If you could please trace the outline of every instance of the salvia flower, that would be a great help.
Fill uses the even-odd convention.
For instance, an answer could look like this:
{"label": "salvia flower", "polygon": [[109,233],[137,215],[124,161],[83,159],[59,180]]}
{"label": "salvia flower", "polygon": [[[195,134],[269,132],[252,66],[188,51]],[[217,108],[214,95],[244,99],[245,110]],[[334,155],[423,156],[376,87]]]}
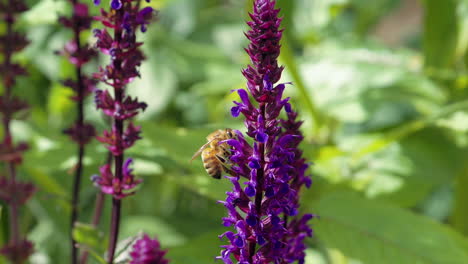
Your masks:
{"label": "salvia flower", "polygon": [[[235,230],[226,232],[219,237],[226,238],[229,242],[224,248],[218,258],[227,264],[265,264],[270,263],[281,264],[297,262],[304,263],[305,238],[312,236],[312,231],[307,223],[313,216],[309,214],[299,215],[299,193],[302,186],[311,187],[311,178],[305,175],[308,166],[298,147],[303,138],[299,130],[301,122],[296,120],[297,114],[293,111],[288,98],[283,98],[283,93],[288,83],[276,84],[280,79],[283,67],[278,66],[277,59],[279,55],[282,32],[279,28],[281,20],[278,16],[279,10],[275,8],[275,0],[256,0],[249,24],[251,29],[246,35],[251,42],[246,50],[253,62],[242,72],[247,80],[247,90],[241,89],[237,91],[240,99],[231,110],[232,116],[237,117],[242,114],[245,118],[246,134],[253,139],[253,145],[249,144],[244,135],[238,130],[235,138],[225,141],[232,148],[230,177],[227,178],[233,183],[233,190],[227,193],[226,201],[219,201],[227,208],[228,216],[222,219],[225,226],[231,226]],[[288,118],[283,121],[279,116],[284,109]]]}
{"label": "salvia flower", "polygon": [[0,78],[3,88],[3,92],[0,96],[0,115],[3,128],[3,137],[0,141],[0,162],[5,163],[5,177],[0,177],[0,198],[8,205],[9,225],[9,235],[7,244],[0,249],[0,253],[13,263],[21,263],[27,259],[33,252],[33,244],[22,236],[19,226],[19,206],[24,204],[33,195],[35,188],[32,184],[19,181],[16,174],[17,168],[23,161],[23,153],[29,146],[23,142],[16,142],[13,137],[13,133],[11,129],[11,123],[14,118],[21,118],[18,114],[24,112],[28,107],[27,103],[22,100],[14,94],[13,89],[17,82],[17,78],[27,74],[25,68],[13,61],[15,53],[22,51],[29,43],[24,34],[15,31],[15,26],[16,18],[23,12],[27,10],[27,6],[23,0],[0,0],[0,17],[3,21],[4,28],[0,34],[0,56],[2,59],[0,66]]}
{"label": "salvia flower", "polygon": [[133,244],[133,249],[130,253],[131,259],[130,264],[167,264],[170,262],[166,259],[163,258],[167,252],[166,250],[162,250],[159,241],[156,239],[152,239],[146,234],[144,234],[143,237],[136,241],[134,245]]}
{"label": "salvia flower", "polygon": [[59,18],[59,23],[73,31],[73,38],[67,42],[62,50],[57,53],[66,58],[74,67],[74,77],[61,81],[64,85],[72,89],[73,93],[71,99],[76,102],[77,112],[76,118],[72,125],[63,131],[77,144],[77,163],[75,167],[72,191],[70,225],[71,264],[78,264],[78,251],[77,244],[73,237],[73,229],[79,217],[79,201],[81,180],[83,171],[83,163],[85,152],[85,147],[95,137],[95,129],[93,125],[85,121],[84,106],[85,99],[89,94],[95,90],[96,81],[87,76],[84,70],[84,66],[97,56],[97,51],[86,43],[82,43],[81,38],[83,31],[89,30],[93,19],[90,15],[88,5],[81,3],[77,0],[69,0],[73,10],[70,17],[63,16]]}
{"label": "salvia flower", "polygon": [[[139,75],[139,67],[144,57],[139,48],[143,43],[136,41],[136,32],[138,28],[144,30],[154,14],[152,7],[140,8],[139,1],[133,0],[110,0],[111,11],[101,10],[101,16],[95,18],[106,28],[100,29],[94,29],[94,35],[97,39],[96,47],[103,53],[110,56],[111,62],[94,74],[94,78],[114,88],[113,96],[109,90],[95,90],[95,103],[97,108],[102,110],[105,114],[113,119],[114,123],[111,129],[104,131],[102,136],[96,137],[99,141],[106,144],[108,148],[115,157],[122,157],[125,150],[132,146],[140,137],[140,127],[133,125],[131,119],[147,107],[146,103],[138,101],[138,99],[125,95],[126,85]],[[117,199],[123,198],[121,188],[126,189],[124,182],[126,181],[124,173],[117,175],[110,174],[110,165],[104,174],[101,168],[101,181],[94,181],[106,193],[112,194]],[[109,180],[116,190],[109,191]],[[132,180],[127,187],[140,182]],[[116,166],[126,166],[123,164],[116,164]],[[100,1],[94,2],[100,5]],[[113,36],[109,33],[113,31]]]}
{"label": "salvia flower", "polygon": [[108,164],[103,165],[100,169],[100,176],[96,175],[92,176],[92,181],[98,186],[99,186],[102,192],[108,194],[113,195],[113,197],[117,199],[121,199],[134,193],[134,190],[141,181],[141,179],[135,179],[135,177],[130,166],[133,161],[132,159],[127,159],[122,168],[123,174],[123,179],[116,178],[112,172],[110,165]]}
{"label": "salvia flower", "polygon": [[[124,163],[124,152],[140,139],[140,127],[134,125],[131,119],[146,109],[147,104],[127,95],[126,90],[127,85],[140,75],[139,68],[145,58],[139,47],[144,43],[136,41],[136,33],[140,30],[144,33],[155,12],[151,7],[140,7],[140,0],[110,0],[110,10],[100,9],[100,15],[94,19],[100,21],[105,28],[92,30],[97,40],[96,47],[104,54],[109,56],[110,64],[99,68],[99,71],[92,76],[100,82],[109,86],[110,90],[95,90],[95,101],[96,107],[113,120],[112,128],[104,131],[102,136],[96,137],[100,142],[104,143],[114,157],[114,168],[113,172],[109,163],[105,165],[100,169],[101,175],[93,178],[96,185],[104,192],[113,196],[110,238],[107,259],[109,263],[113,262],[118,236],[121,203],[121,199],[132,194],[141,180],[136,180],[129,166],[131,159]],[[101,0],[94,0],[95,5],[100,5]]]}

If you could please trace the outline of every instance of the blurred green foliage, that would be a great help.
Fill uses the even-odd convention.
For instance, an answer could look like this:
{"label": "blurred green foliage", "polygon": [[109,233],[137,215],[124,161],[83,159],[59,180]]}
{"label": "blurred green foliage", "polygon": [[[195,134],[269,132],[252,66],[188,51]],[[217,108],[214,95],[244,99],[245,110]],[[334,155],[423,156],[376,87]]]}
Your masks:
{"label": "blurred green foliage", "polygon": [[[302,147],[308,159],[315,163],[310,172],[315,176],[312,188],[303,192],[302,209],[320,216],[312,222],[316,236],[309,241],[307,264],[407,264],[468,264],[468,172],[468,54],[468,1],[464,0],[293,0],[278,0],[284,19],[285,34],[280,61],[286,68],[283,80],[294,82],[286,91],[305,122],[303,128],[306,138]],[[223,207],[215,201],[224,199],[230,185],[226,180],[214,181],[206,175],[200,162],[189,163],[190,156],[205,142],[205,136],[215,129],[227,127],[242,129],[243,123],[229,116],[229,109],[236,97],[231,90],[243,87],[245,82],[239,70],[249,62],[243,48],[247,43],[244,35],[250,0],[156,0],[151,4],[160,10],[159,20],[144,37],[147,60],[141,69],[142,76],[129,90],[150,105],[138,123],[143,126],[144,139],[127,154],[135,158],[135,172],[145,180],[136,195],[124,201],[121,239],[123,248],[140,230],[159,237],[173,263],[212,264],[222,242],[216,237],[224,231],[220,220],[225,214]],[[70,92],[59,83],[61,79],[72,75],[73,67],[54,54],[72,35],[56,22],[58,15],[70,12],[65,0],[31,1],[32,9],[21,18],[19,25],[26,32],[32,43],[17,59],[27,64],[30,76],[19,81],[15,91],[29,101],[32,107],[29,119],[14,122],[15,137],[32,143],[20,172],[20,178],[32,180],[39,188],[37,195],[22,211],[22,228],[37,245],[32,263],[61,263],[68,261],[70,194],[76,147],[61,132],[75,117],[74,104],[69,100]],[[94,141],[87,150],[84,186],[81,194],[80,221],[89,224],[94,208],[96,190],[89,180],[106,158],[106,150]],[[75,238],[95,253],[90,263],[98,263],[103,251],[102,242],[107,237],[110,209],[107,202],[100,226],[96,229],[81,223],[74,231]],[[90,98],[86,115],[102,132],[108,122],[94,108]],[[2,209],[0,229],[0,243],[5,241],[8,218]],[[85,41],[95,42],[90,34],[83,37]],[[85,70],[96,71],[97,62]],[[91,10],[97,15],[98,7]]]}

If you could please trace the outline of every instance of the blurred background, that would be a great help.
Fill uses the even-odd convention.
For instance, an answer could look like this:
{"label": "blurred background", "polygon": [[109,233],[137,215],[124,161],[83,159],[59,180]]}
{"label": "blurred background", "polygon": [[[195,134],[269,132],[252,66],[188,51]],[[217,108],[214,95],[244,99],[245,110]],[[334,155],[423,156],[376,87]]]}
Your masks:
{"label": "blurred background", "polygon": [[[302,193],[302,211],[319,215],[312,223],[316,235],[308,241],[306,264],[435,264],[464,264],[468,263],[468,166],[468,56],[468,0],[278,0],[285,30],[280,61],[286,68],[282,81],[295,83],[285,92],[304,121],[302,129],[306,139],[301,148],[312,163],[313,186]],[[143,127],[143,139],[127,153],[135,159],[135,172],[145,180],[135,195],[124,200],[121,240],[143,231],[157,236],[174,264],[214,264],[222,243],[217,236],[225,231],[220,219],[227,214],[219,202],[232,187],[226,180],[212,180],[204,171],[200,160],[189,163],[192,154],[206,141],[205,136],[216,129],[228,127],[243,130],[242,120],[231,118],[229,110],[237,95],[230,91],[246,85],[240,70],[250,62],[244,51],[247,13],[252,4],[250,0],[153,0],[152,6],[160,10],[159,19],[142,38],[147,59],[141,69],[142,78],[132,84],[130,92],[147,102],[149,107],[137,122]],[[71,37],[71,33],[56,22],[59,15],[70,13],[68,2],[61,0],[30,1],[32,9],[21,17],[19,24],[33,43],[16,58],[27,65],[31,77],[21,79],[15,90],[32,105],[28,119],[14,122],[15,138],[32,143],[20,171],[20,178],[33,181],[40,190],[22,211],[22,228],[35,243],[37,251],[31,263],[64,263],[68,261],[68,232],[72,176],[76,147],[62,132],[75,118],[74,105],[70,98],[71,92],[59,82],[73,75],[73,68],[66,60],[54,54]],[[93,214],[96,191],[89,179],[106,159],[106,149],[94,141],[87,150],[80,221],[88,224]],[[110,209],[108,200],[98,230],[83,228],[81,241],[102,254],[108,230]],[[101,132],[108,122],[94,107],[90,97],[86,114]],[[85,69],[90,73],[106,60],[102,58]],[[2,216],[1,242],[5,241],[5,222]],[[92,44],[95,40],[91,33],[85,39]],[[97,15],[99,9],[93,6],[92,11]]]}

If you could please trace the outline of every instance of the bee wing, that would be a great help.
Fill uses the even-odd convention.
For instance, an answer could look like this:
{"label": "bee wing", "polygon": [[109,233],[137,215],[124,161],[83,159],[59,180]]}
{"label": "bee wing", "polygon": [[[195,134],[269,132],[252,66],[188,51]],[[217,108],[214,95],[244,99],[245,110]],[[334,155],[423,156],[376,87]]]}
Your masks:
{"label": "bee wing", "polygon": [[202,151],[208,147],[209,147],[210,143],[214,140],[211,140],[209,141],[202,146],[200,148],[192,157],[190,161],[191,162],[198,156],[202,153]]}

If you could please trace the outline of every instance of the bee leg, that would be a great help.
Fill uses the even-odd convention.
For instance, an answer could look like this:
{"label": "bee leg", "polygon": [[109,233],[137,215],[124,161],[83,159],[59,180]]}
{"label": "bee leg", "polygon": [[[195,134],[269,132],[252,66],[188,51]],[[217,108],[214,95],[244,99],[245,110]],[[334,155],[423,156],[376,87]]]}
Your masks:
{"label": "bee leg", "polygon": [[219,155],[215,155],[218,160],[223,164],[226,163],[226,159],[223,157]]}
{"label": "bee leg", "polygon": [[234,175],[234,172],[229,168],[223,164],[222,163],[223,170],[227,173],[231,175]]}
{"label": "bee leg", "polygon": [[233,171],[226,166],[226,164],[229,164],[229,161],[228,161],[223,157],[219,155],[215,155],[218,160],[219,160],[222,167],[225,172],[229,174],[233,175]]}

